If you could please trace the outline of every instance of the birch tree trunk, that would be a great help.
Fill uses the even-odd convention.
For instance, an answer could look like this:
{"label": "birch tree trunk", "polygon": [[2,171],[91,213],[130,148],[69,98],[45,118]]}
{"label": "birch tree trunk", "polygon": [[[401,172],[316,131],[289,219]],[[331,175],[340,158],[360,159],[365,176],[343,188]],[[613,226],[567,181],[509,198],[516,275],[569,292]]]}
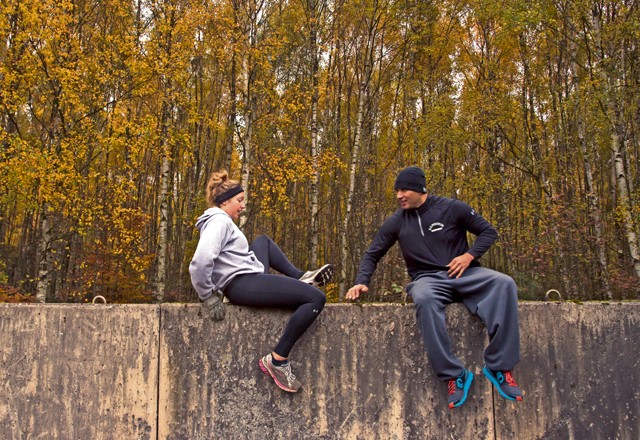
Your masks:
{"label": "birch tree trunk", "polygon": [[[633,209],[631,197],[628,171],[625,160],[625,133],[620,91],[625,89],[625,83],[620,79],[624,76],[626,60],[624,44],[603,38],[603,27],[611,17],[603,14],[603,9],[593,8],[591,17],[593,24],[593,38],[598,49],[594,52],[598,55],[596,59],[598,68],[602,69],[599,73],[602,82],[605,86],[607,101],[605,105],[611,125],[611,149],[613,157],[612,165],[615,178],[615,183],[617,194],[616,203],[636,277],[640,281],[640,247],[633,218],[631,216]],[[612,65],[618,66],[617,70],[608,68]]]}
{"label": "birch tree trunk", "polygon": [[612,133],[611,138],[611,146],[613,154],[613,163],[618,194],[617,200],[619,210],[622,215],[622,222],[636,276],[640,281],[640,248],[633,221],[631,217],[630,196],[628,189],[628,180],[624,157],[624,153],[618,132],[619,127],[616,123],[616,127]]}
{"label": "birch tree trunk", "polygon": [[310,37],[310,47],[312,63],[311,70],[312,83],[311,122],[311,147],[312,169],[310,195],[310,225],[311,223],[309,242],[309,247],[310,259],[309,264],[312,269],[318,265],[318,209],[319,187],[318,150],[317,146],[318,134],[318,98],[318,63],[317,30],[317,20],[316,13],[317,3],[313,0],[308,0],[307,4],[309,13]]}
{"label": "birch tree trunk", "polygon": [[36,300],[41,303],[45,303],[50,283],[50,268],[51,252],[50,248],[51,238],[51,228],[50,224],[47,203],[42,208],[40,224],[40,232],[38,246],[38,254],[39,258],[38,263],[38,278],[36,288]]}
{"label": "birch tree trunk", "polygon": [[[251,168],[252,136],[254,119],[253,121],[254,114],[253,110],[255,106],[252,91],[253,83],[252,79],[253,75],[249,71],[251,68],[251,61],[245,59],[245,67],[244,71],[245,75],[246,94],[244,118],[245,126],[245,137],[239,136],[242,149],[241,184],[245,192],[245,201],[250,197],[249,187]],[[239,228],[243,229],[247,221],[250,210],[250,204],[247,205],[239,220]],[[249,38],[253,41],[252,37]]]}
{"label": "birch tree trunk", "polygon": [[339,295],[341,301],[346,291],[346,287],[347,269],[349,252],[347,236],[349,232],[349,225],[355,190],[355,182],[361,142],[361,137],[363,116],[366,91],[366,84],[363,80],[359,95],[358,102],[357,118],[355,129],[354,144],[351,157],[350,167],[349,184],[344,217],[342,226],[341,237],[341,274],[339,288]]}
{"label": "birch tree trunk", "polygon": [[373,73],[376,36],[381,15],[377,7],[372,12],[372,16],[364,20],[366,27],[366,41],[364,45],[361,63],[358,90],[358,102],[353,147],[350,164],[349,184],[341,233],[340,247],[341,257],[341,274],[339,286],[339,299],[342,300],[346,291],[346,284],[348,273],[347,268],[349,264],[349,245],[348,240],[351,215],[355,193],[355,184],[362,140],[363,125],[365,108],[365,103],[368,97],[369,87]]}
{"label": "birch tree trunk", "polygon": [[160,217],[158,235],[156,278],[154,297],[154,302],[158,303],[162,303],[164,298],[166,283],[166,267],[167,251],[169,190],[170,168],[169,147],[167,144],[167,128],[169,113],[169,104],[165,102],[163,105],[161,128],[161,139],[160,139],[162,155],[160,182],[159,203]]}
{"label": "birch tree trunk", "polygon": [[[241,184],[245,192],[245,199],[249,198],[249,193],[251,153],[252,133],[253,128],[252,112],[248,111],[245,115],[247,125],[246,132],[242,145],[243,156],[241,174]],[[246,208],[239,220],[239,228],[241,229],[245,226],[250,210],[250,204],[247,204]]]}
{"label": "birch tree trunk", "polygon": [[[555,192],[552,183],[546,173],[539,140],[536,136],[532,141],[531,147],[536,163],[540,165],[538,175],[539,185],[543,190],[545,202],[548,206],[554,206],[554,196]],[[559,263],[559,270],[562,283],[562,289],[567,293],[567,297],[571,297],[572,292],[569,277],[564,264],[565,258],[565,254],[561,246],[561,237],[555,220],[550,226],[553,237],[555,243],[560,245],[556,248],[557,260]],[[549,89],[552,94],[553,110],[556,119],[560,120],[560,113],[558,99],[557,85],[550,80]],[[552,143],[557,152],[560,141],[562,128],[559,122],[554,125],[554,132],[552,138]],[[549,72],[553,71],[552,65],[549,65]],[[552,78],[553,74],[548,76]]]}
{"label": "birch tree trunk", "polygon": [[224,152],[225,156],[223,161],[225,170],[230,171],[232,162],[233,152],[233,143],[236,127],[236,114],[237,110],[236,95],[236,55],[235,53],[236,49],[234,44],[231,63],[230,84],[230,105],[227,117],[227,122]]}
{"label": "birch tree trunk", "polygon": [[[170,70],[161,73],[161,79],[163,98],[161,110],[159,132],[159,148],[162,156],[159,193],[158,198],[159,212],[160,216],[158,233],[155,290],[153,297],[154,303],[163,303],[166,284],[166,269],[168,230],[169,202],[170,158],[169,126],[173,104],[171,94],[173,84]],[[171,58],[173,46],[173,34],[176,24],[176,12],[174,8],[169,8],[167,19],[168,27],[164,36],[164,49],[167,59]]]}
{"label": "birch tree trunk", "polygon": [[[249,200],[250,194],[250,183],[252,163],[252,145],[254,125],[257,108],[257,98],[254,89],[257,73],[259,66],[254,65],[255,61],[254,53],[258,44],[258,29],[261,24],[260,18],[264,12],[265,2],[250,3],[246,13],[248,18],[247,27],[245,32],[247,45],[246,46],[246,55],[243,60],[243,70],[245,90],[243,116],[245,127],[245,137],[239,136],[242,149],[241,184],[245,191],[245,199]],[[239,220],[239,226],[241,230],[246,225],[251,212],[251,205],[249,202],[246,208]]]}
{"label": "birch tree trunk", "polygon": [[[552,95],[552,109],[555,121],[553,125],[552,144],[557,155],[566,155],[567,150],[565,136],[565,113],[563,96],[565,95],[564,82],[565,78],[557,78],[554,72],[553,66],[549,65],[549,76],[550,80],[549,89]],[[551,227],[554,240],[559,271],[563,286],[562,287],[563,291],[567,293],[567,298],[574,297],[576,292],[567,269],[567,259],[563,244],[563,239],[558,226],[557,222],[553,221]],[[550,206],[555,205],[554,197],[555,193],[552,181],[548,177],[543,166],[540,170],[540,177],[542,185],[545,189],[546,202]],[[564,196],[561,181],[558,184],[560,194]],[[564,67],[561,60],[559,60],[558,70]]]}
{"label": "birch tree trunk", "polygon": [[596,252],[602,287],[607,298],[613,299],[613,294],[610,285],[608,273],[608,267],[604,235],[602,218],[600,214],[599,200],[597,195],[597,191],[594,185],[594,181],[591,166],[591,157],[587,143],[583,119],[578,111],[577,117],[578,131],[578,136],[582,154],[589,211],[594,231]]}
{"label": "birch tree trunk", "polygon": [[239,20],[239,4],[238,0],[232,1],[234,26],[232,35],[231,48],[231,60],[229,84],[229,98],[230,104],[227,115],[225,143],[224,146],[224,154],[223,163],[224,169],[230,172],[232,163],[233,151],[233,143],[237,126],[236,120],[237,112],[237,96],[236,87],[238,39],[241,34]]}

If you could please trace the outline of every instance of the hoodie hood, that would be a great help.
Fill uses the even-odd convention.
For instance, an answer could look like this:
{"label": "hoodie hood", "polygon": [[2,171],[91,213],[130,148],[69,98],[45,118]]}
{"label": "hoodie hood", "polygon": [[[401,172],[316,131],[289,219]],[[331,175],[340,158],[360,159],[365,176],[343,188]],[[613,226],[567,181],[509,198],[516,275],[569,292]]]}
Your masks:
{"label": "hoodie hood", "polygon": [[226,216],[230,219],[231,217],[219,207],[212,207],[214,208],[209,208],[200,216],[198,218],[195,224],[196,228],[201,232],[203,230],[207,222],[215,216],[220,215]]}

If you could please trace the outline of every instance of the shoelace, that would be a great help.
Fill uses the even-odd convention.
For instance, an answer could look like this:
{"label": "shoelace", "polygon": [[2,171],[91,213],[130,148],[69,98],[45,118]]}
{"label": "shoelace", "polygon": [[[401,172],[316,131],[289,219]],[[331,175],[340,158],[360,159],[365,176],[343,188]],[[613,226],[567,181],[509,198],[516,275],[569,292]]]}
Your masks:
{"label": "shoelace", "polygon": [[455,393],[457,388],[456,380],[455,379],[451,379],[448,383],[448,394],[451,395]]}
{"label": "shoelace", "polygon": [[296,378],[292,371],[290,362],[285,365],[277,368],[284,373],[286,377],[289,382],[289,384],[292,384],[296,379]]}
{"label": "shoelace", "polygon": [[504,374],[506,382],[507,382],[509,386],[518,387],[518,386],[510,371],[506,371]]}

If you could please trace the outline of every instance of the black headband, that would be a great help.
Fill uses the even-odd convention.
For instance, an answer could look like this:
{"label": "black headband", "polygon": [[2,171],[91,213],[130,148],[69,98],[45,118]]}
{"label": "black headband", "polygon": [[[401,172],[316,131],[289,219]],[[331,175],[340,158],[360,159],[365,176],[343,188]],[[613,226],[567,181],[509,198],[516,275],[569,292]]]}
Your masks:
{"label": "black headband", "polygon": [[244,192],[244,189],[239,185],[237,186],[232,188],[222,193],[215,197],[215,201],[216,205],[220,205],[221,203],[230,199],[240,193]]}

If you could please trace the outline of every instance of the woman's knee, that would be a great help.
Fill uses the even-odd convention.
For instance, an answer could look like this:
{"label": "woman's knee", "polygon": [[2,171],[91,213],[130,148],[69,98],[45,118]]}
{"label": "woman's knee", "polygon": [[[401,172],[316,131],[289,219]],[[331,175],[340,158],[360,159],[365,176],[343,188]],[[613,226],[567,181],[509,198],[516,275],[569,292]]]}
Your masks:
{"label": "woman's knee", "polygon": [[326,297],[324,293],[318,289],[314,288],[315,291],[312,298],[312,301],[315,306],[321,310],[323,309],[326,303]]}
{"label": "woman's knee", "polygon": [[251,245],[254,246],[262,246],[267,244],[272,241],[268,236],[264,235],[260,235],[254,239]]}

